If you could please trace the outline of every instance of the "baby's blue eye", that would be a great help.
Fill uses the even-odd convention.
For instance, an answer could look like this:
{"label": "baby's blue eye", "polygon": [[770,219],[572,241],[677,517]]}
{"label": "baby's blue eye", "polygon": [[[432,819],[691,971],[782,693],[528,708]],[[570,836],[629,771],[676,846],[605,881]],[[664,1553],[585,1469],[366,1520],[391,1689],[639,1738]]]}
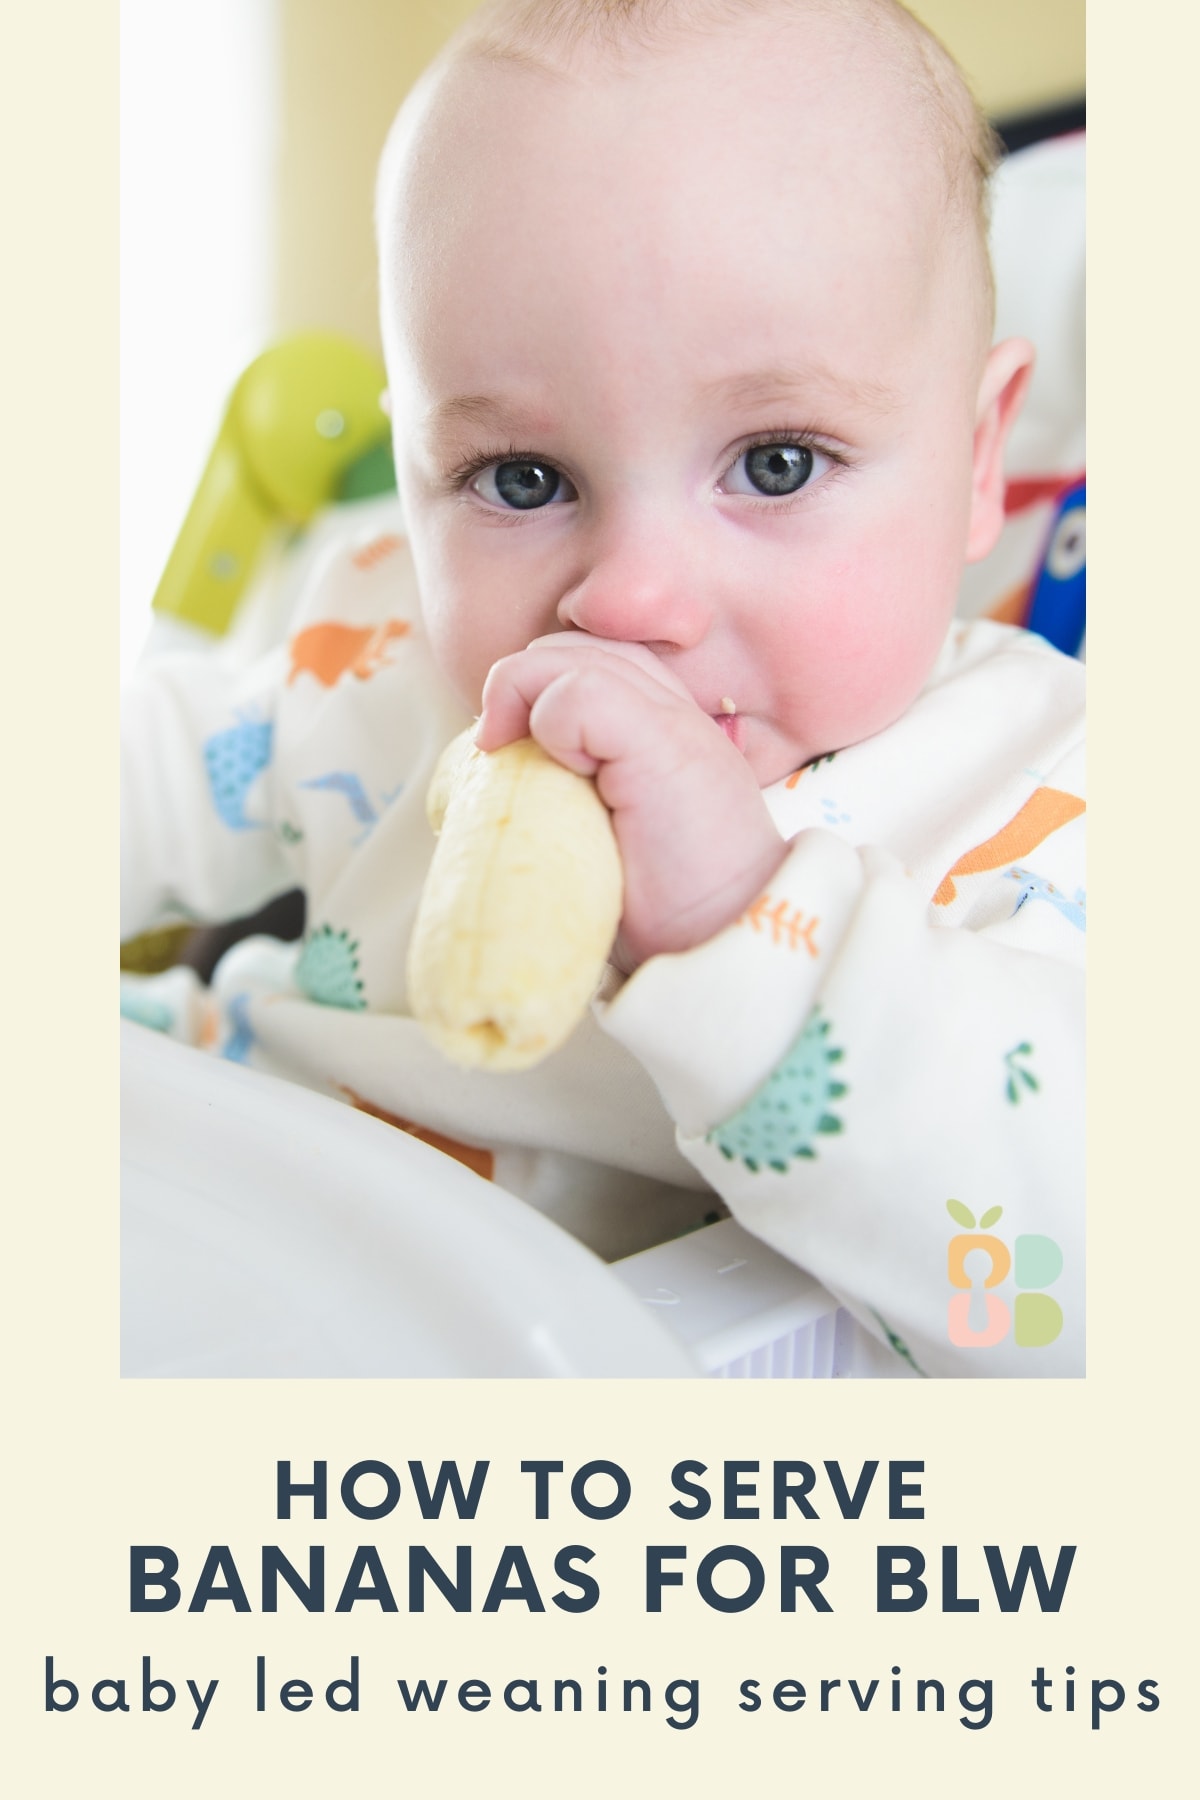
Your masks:
{"label": "baby's blue eye", "polygon": [[493,504],[520,510],[533,510],[554,502],[574,498],[574,491],[559,471],[536,460],[513,460],[491,465],[480,473],[472,485],[482,498]]}
{"label": "baby's blue eye", "polygon": [[773,500],[784,499],[791,493],[798,493],[810,477],[816,462],[824,463],[826,459],[806,445],[776,444],[778,445],[755,445],[742,453],[722,481],[726,493],[764,493]]}
{"label": "baby's blue eye", "polygon": [[813,469],[814,459],[812,450],[804,445],[793,443],[757,445],[746,452],[740,462],[744,467],[745,476],[754,491],[772,497],[787,496],[797,491],[808,481]]}

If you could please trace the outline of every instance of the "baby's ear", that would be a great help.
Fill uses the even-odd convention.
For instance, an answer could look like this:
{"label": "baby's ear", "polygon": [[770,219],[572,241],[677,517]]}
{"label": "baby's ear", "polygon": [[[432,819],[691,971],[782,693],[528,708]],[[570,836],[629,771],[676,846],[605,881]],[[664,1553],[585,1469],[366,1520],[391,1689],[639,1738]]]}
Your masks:
{"label": "baby's ear", "polygon": [[988,354],[979,390],[974,438],[972,500],[966,552],[967,562],[979,561],[994,547],[1004,522],[1004,451],[1010,429],[1020,409],[1032,374],[1034,351],[1030,342],[1020,338],[1008,338],[995,345]]}

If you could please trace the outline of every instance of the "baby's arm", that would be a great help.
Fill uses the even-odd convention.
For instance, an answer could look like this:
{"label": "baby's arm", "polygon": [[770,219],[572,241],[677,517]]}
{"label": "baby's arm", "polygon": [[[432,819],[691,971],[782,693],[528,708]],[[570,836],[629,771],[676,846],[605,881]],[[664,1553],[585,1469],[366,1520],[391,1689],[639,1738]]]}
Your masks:
{"label": "baby's arm", "polygon": [[181,919],[215,923],[251,912],[296,882],[274,824],[275,705],[284,669],[282,650],[245,669],[235,666],[220,652],[165,655],[138,673],[123,697],[121,736],[121,941],[161,923]]}
{"label": "baby's arm", "polygon": [[[1033,900],[997,930],[943,929],[930,923],[927,898],[891,856],[805,831],[759,903],[707,946],[645,965],[607,1009],[606,1028],[644,1061],[676,1122],[681,1148],[745,1226],[817,1276],[927,1374],[1054,1375],[1082,1373],[1083,979],[1068,918],[1041,918]],[[1011,1329],[990,1347],[951,1342],[951,1240],[964,1232],[946,1208],[951,1200],[1018,1255],[1017,1285],[1054,1281],[1048,1295],[1063,1309],[1062,1333],[1045,1348],[1016,1343]],[[1056,1254],[1042,1245],[1019,1246],[1022,1236],[1053,1240],[1064,1260],[1061,1278],[1045,1262]],[[979,1296],[968,1329],[988,1332],[987,1301]],[[988,1254],[979,1250],[977,1279],[988,1272]]]}
{"label": "baby's arm", "polygon": [[[1035,848],[968,862],[971,916],[948,929],[934,893],[948,869],[910,874],[892,854],[809,828],[768,861],[768,873],[702,943],[656,953],[653,918],[638,930],[648,958],[605,1011],[605,1028],[637,1056],[654,1078],[676,1125],[680,1147],[747,1227],[820,1279],[925,1374],[1057,1375],[1083,1372],[1082,857],[1082,767],[1050,757],[1038,777],[1073,820]],[[721,820],[699,806],[701,859],[728,876]],[[690,844],[697,832],[667,804],[657,830],[665,873],[681,825]],[[691,758],[717,761],[712,720],[698,714]],[[1032,1296],[1016,1318],[1014,1281],[1000,1265],[1015,1251],[1015,1287]],[[519,686],[542,695],[554,687],[524,668]],[[969,1253],[967,1215],[991,1241]],[[652,833],[622,842],[628,880],[630,847],[657,841]],[[537,699],[519,723],[540,736]],[[1041,760],[1012,723],[1023,761]],[[596,762],[598,741],[585,721],[584,741]],[[976,1288],[993,1271],[1000,1294]],[[1019,667],[1018,683],[1042,677]],[[695,845],[681,859],[694,869]]]}

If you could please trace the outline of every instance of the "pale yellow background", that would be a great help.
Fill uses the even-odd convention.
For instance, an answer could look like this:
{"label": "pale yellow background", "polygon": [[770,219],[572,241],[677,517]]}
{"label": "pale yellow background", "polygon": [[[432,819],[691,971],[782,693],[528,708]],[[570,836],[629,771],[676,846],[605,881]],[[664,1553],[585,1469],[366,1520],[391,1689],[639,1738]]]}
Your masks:
{"label": "pale yellow background", "polygon": [[[1193,1273],[1196,1267],[1192,785],[1162,771],[1188,768],[1196,649],[1190,561],[1193,281],[1186,206],[1168,188],[1189,164],[1198,33],[1192,8],[1092,6],[1092,87],[1109,122],[1094,134],[1093,364],[1096,378],[1093,673],[1097,746],[1091,1365],[1086,1384],[123,1384],[117,1380],[114,783],[116,560],[116,10],[87,1],[28,11],[7,35],[3,140],[5,259],[6,698],[3,713],[6,816],[6,1373],[3,1760],[12,1793],[28,1797],[445,1794],[764,1794],[1029,1795],[1187,1792],[1194,1702]],[[559,1543],[591,1543],[606,1598],[585,1617],[369,1616],[129,1617],[125,1552],[132,1541],[171,1543],[192,1575],[209,1543],[231,1543],[251,1574],[259,1544],[327,1542],[334,1586],[351,1543],[375,1541],[402,1590],[403,1546],[411,1537],[447,1552],[460,1533],[417,1524],[406,1497],[392,1522],[275,1526],[272,1501],[275,1459],[494,1460],[475,1541],[481,1566],[503,1541],[526,1543],[539,1575]],[[742,1542],[767,1556],[781,1529],[771,1523],[681,1526],[665,1513],[665,1471],[676,1458],[873,1457],[924,1458],[927,1521],[888,1527],[873,1506],[861,1525],[787,1531],[830,1551],[835,1616],[711,1615],[682,1595],[658,1621],[641,1616],[635,1573],[644,1542]],[[980,1573],[979,1544],[1081,1545],[1062,1616],[876,1619],[868,1580],[874,1542],[962,1545],[965,1579]],[[691,1733],[669,1731],[662,1716],[445,1715],[418,1725],[399,1710],[394,1676],[585,1676],[603,1661],[613,1678],[699,1676],[703,1717]],[[887,1676],[894,1661],[909,1675],[995,1677],[996,1721],[973,1735],[945,1716],[738,1715],[732,1691],[741,1677]],[[161,1717],[42,1712],[42,1656],[79,1683],[137,1674],[141,1654],[180,1688],[185,1677],[222,1682],[204,1730],[189,1732],[182,1705]],[[614,1457],[631,1471],[636,1498],[625,1518],[603,1527],[559,1514],[536,1527],[515,1465],[522,1456]],[[1164,1704],[1151,1718],[1127,1709],[1092,1734],[1085,1715],[1040,1717],[1024,1685],[1037,1662],[1126,1682],[1156,1676]],[[249,1695],[256,1652],[275,1675],[329,1682],[362,1657],[362,1712],[253,1715]]]}

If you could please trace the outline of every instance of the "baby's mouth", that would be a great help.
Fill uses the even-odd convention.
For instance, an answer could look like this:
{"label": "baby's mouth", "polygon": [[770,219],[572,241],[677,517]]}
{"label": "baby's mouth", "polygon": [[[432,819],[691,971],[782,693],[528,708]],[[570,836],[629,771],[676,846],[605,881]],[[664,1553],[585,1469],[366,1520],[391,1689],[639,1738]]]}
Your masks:
{"label": "baby's mouth", "polygon": [[744,753],[744,720],[738,713],[724,711],[710,715],[715,723],[738,751]]}

